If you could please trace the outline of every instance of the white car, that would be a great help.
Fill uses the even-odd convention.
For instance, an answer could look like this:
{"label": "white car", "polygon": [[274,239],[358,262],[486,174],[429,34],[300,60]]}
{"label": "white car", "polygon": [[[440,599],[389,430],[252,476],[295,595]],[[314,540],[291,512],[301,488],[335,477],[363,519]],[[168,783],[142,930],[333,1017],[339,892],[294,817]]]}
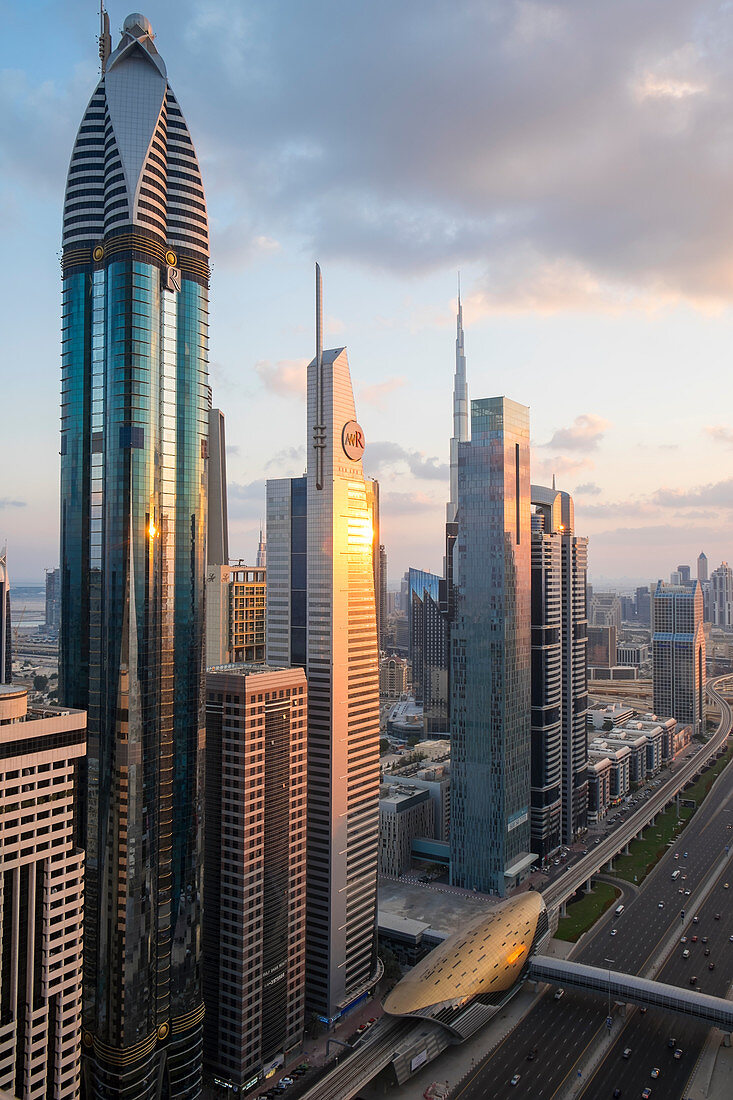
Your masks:
{"label": "white car", "polygon": [[659,909],[663,909],[664,907],[664,903],[665,902],[662,901],[658,902],[658,907]]}
{"label": "white car", "polygon": [[519,1082],[520,1081],[521,1075],[517,1073],[512,1078],[510,1082],[511,1087],[512,1086],[516,1086]]}
{"label": "white car", "polygon": [[612,936],[616,936],[617,934],[617,930],[616,928],[612,928],[610,931],[610,935]]}

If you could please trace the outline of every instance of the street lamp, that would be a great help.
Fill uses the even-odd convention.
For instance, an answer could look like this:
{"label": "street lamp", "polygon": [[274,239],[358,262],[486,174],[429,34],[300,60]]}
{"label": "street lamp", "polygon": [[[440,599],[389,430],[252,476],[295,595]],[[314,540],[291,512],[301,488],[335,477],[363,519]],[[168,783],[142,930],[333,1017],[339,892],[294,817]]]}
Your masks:
{"label": "street lamp", "polygon": [[607,1024],[610,1036],[611,1007],[610,1004],[610,992],[611,970],[611,965],[616,961],[610,958],[604,958],[604,962],[608,963],[608,996],[607,1019]]}

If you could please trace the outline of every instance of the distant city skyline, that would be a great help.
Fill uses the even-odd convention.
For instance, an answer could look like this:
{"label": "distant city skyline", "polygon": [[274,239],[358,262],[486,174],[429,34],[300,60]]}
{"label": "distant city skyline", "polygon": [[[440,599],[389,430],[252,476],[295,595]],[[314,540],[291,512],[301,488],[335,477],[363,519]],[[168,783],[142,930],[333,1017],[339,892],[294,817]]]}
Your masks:
{"label": "distant city skyline", "polygon": [[[321,260],[330,287],[324,339],[331,347],[348,331],[350,351],[365,365],[357,398],[367,441],[364,472],[382,481],[381,520],[393,587],[408,566],[440,572],[448,475],[457,268],[461,270],[469,393],[504,394],[532,408],[531,479],[573,493],[578,527],[590,536],[589,578],[648,582],[706,551],[712,569],[733,554],[727,541],[733,486],[726,468],[733,437],[733,383],[726,368],[733,329],[727,209],[732,169],[716,157],[706,135],[725,124],[730,77],[723,53],[725,15],[709,0],[692,7],[673,0],[613,9],[592,0],[580,10],[559,2],[544,17],[538,4],[433,6],[430,35],[417,34],[426,12],[418,3],[337,10],[323,0],[286,13],[260,0],[176,5],[152,0],[143,7],[176,74],[181,103],[198,134],[212,222],[213,291],[212,384],[228,422],[232,554],[254,561],[267,477],[300,475],[304,465],[300,423],[310,338],[309,294],[312,258]],[[77,124],[97,75],[96,11],[78,0],[54,8],[35,0],[4,11],[5,43],[13,65],[2,81],[5,239],[14,263],[0,275],[7,314],[4,392],[6,454],[24,454],[0,494],[0,545],[6,539],[13,583],[43,581],[43,570],[58,565],[58,301],[59,194]],[[128,9],[114,1],[110,13],[114,36]],[[204,58],[220,57],[216,82],[206,80]],[[316,51],[331,58],[329,73],[307,61]],[[455,53],[460,51],[465,79],[454,81]],[[342,90],[337,102],[326,90],[334,78]],[[537,104],[551,122],[537,127]]]}

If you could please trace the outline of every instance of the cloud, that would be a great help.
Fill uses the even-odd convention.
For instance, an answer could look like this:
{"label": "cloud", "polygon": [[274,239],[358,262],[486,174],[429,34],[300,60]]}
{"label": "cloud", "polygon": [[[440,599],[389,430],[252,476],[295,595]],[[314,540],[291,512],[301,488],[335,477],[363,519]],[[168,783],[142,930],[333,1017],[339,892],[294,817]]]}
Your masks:
{"label": "cloud", "polygon": [[590,459],[577,456],[567,456],[559,455],[543,458],[539,457],[539,448],[535,449],[531,458],[531,475],[534,480],[539,476],[550,478],[554,475],[561,477],[568,477],[586,469],[592,469],[595,465]]}
{"label": "cloud", "polygon": [[433,480],[447,480],[449,473],[448,463],[441,463],[437,457],[428,457],[422,452],[415,450],[407,450],[400,445],[389,441],[378,441],[367,445],[364,463],[370,472],[375,474],[382,470],[387,470],[399,465],[406,465],[413,476],[420,479]]}
{"label": "cloud", "polygon": [[253,519],[264,515],[266,503],[265,494],[265,479],[261,478],[245,484],[230,482],[227,487],[228,507],[230,517],[234,519]]}
{"label": "cloud", "polygon": [[688,490],[661,488],[652,495],[652,501],[662,507],[704,507],[733,508],[733,477],[718,482],[696,487]]}
{"label": "cloud", "polygon": [[405,377],[394,377],[383,382],[363,387],[359,390],[359,402],[368,404],[378,409],[383,410],[387,405],[386,399],[397,390],[403,387],[406,383]]}
{"label": "cloud", "polygon": [[610,426],[610,422],[594,414],[582,414],[576,418],[570,427],[557,430],[549,441],[541,446],[551,449],[566,450],[591,451],[597,449],[599,443]]}
{"label": "cloud", "polygon": [[255,363],[255,371],[260,378],[266,389],[280,396],[305,396],[307,388],[307,378],[306,371],[308,359],[289,359],[281,360],[274,364],[268,360],[260,360]]}
{"label": "cloud", "polygon": [[[222,0],[216,5],[180,0],[180,26],[159,29],[164,56],[176,56],[182,97],[202,157],[213,219],[232,237],[241,218],[243,239],[301,237],[308,252],[409,273],[462,263],[484,266],[476,291],[487,310],[654,309],[684,300],[700,308],[723,308],[733,295],[733,222],[728,216],[733,170],[727,135],[733,76],[728,61],[728,9],[717,0],[584,1],[482,3],[471,0],[381,0],[335,8],[332,0],[287,6],[250,0],[243,15],[239,0]],[[39,113],[26,91],[16,125],[18,132]],[[310,60],[317,51],[330,62],[314,70]],[[456,79],[455,56],[461,56],[461,79]],[[217,57],[216,79],[211,79],[211,57]]]}
{"label": "cloud", "polygon": [[713,426],[706,426],[703,431],[717,441],[729,446],[733,446],[733,430],[723,425],[717,425]]}
{"label": "cloud", "polygon": [[410,514],[415,514],[427,512],[434,512],[439,505],[434,498],[420,491],[411,493],[405,492],[389,492],[380,494],[380,510],[388,515],[400,517]]}
{"label": "cloud", "polygon": [[579,495],[596,496],[602,494],[602,490],[595,482],[585,482],[575,487],[574,494]]}
{"label": "cloud", "polygon": [[265,464],[265,468],[268,469],[275,467],[286,467],[289,469],[296,465],[302,468],[305,462],[305,445],[299,445],[282,449],[274,454]]}
{"label": "cloud", "polygon": [[25,507],[26,503],[25,501],[8,498],[0,498],[0,509],[9,508],[16,508]]}

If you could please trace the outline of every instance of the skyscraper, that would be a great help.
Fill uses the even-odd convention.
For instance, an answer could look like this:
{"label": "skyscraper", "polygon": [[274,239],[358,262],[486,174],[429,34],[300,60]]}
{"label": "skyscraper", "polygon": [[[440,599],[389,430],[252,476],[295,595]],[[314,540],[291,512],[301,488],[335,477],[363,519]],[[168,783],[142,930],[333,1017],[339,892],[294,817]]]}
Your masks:
{"label": "skyscraper", "polygon": [[471,443],[461,443],[458,452],[458,536],[455,553],[456,613],[451,626],[452,685],[451,690],[452,789],[451,878],[455,885],[502,895],[526,874],[536,857],[530,852],[530,776],[531,710],[529,409],[503,397],[471,402]]}
{"label": "skyscraper", "polygon": [[[561,841],[570,845],[587,827],[588,777],[587,698],[587,644],[586,589],[588,539],[575,535],[573,498],[567,492],[532,485],[533,522],[532,596],[533,666],[533,809],[540,800],[540,791],[535,792],[535,774],[545,785],[554,773],[555,717],[559,719],[561,734]],[[554,710],[557,689],[555,671],[555,641],[560,645],[561,691],[559,713]],[[555,600],[557,595],[560,609],[559,635],[555,633],[556,615]],[[611,632],[613,639],[613,661],[615,665],[615,627],[597,628]],[[557,551],[535,545],[549,541],[557,544]],[[543,741],[548,755],[543,763],[541,754]],[[550,784],[542,797],[547,800],[553,788]],[[533,851],[535,838],[542,834],[533,831]],[[544,734],[536,724],[542,721]],[[560,571],[556,574],[558,555]],[[540,557],[543,563],[540,576]]]}
{"label": "skyscraper", "polygon": [[724,628],[733,627],[733,570],[724,560],[720,566],[713,570],[710,577],[712,610],[712,621],[714,625]]}
{"label": "skyscraper", "polygon": [[449,525],[456,522],[458,504],[458,485],[459,445],[470,438],[469,427],[468,389],[466,375],[466,359],[464,349],[464,336],[462,318],[462,307],[459,283],[457,313],[457,331],[455,353],[455,366],[453,400],[453,434],[450,441],[450,499],[446,507],[446,520]]}
{"label": "skyscraper", "polygon": [[708,559],[704,552],[701,552],[698,557],[697,562],[697,578],[700,582],[704,582],[708,580]]}
{"label": "skyscraper", "polygon": [[4,549],[0,556],[0,684],[10,683],[12,679],[12,644],[11,621],[10,586],[7,565],[7,553]]}
{"label": "skyscraper", "polygon": [[690,587],[668,585],[659,580],[653,599],[652,659],[653,663],[653,701],[655,713],[661,717],[674,717],[680,724],[692,726],[692,736],[705,732],[705,692],[706,672],[702,590],[699,582],[694,582]]}
{"label": "skyscraper", "polygon": [[409,654],[412,667],[412,678],[415,700],[423,706],[424,732],[429,736],[438,733],[445,733],[448,729],[448,630],[447,618],[441,609],[441,594],[444,588],[444,580],[437,575],[410,567],[409,571],[408,606]]}
{"label": "skyscraper", "polygon": [[207,670],[206,817],[206,862],[204,919],[205,995],[204,1048],[207,1068],[237,1090],[250,1088],[274,1064],[285,1059],[302,1040],[304,1020],[306,821],[306,739],[307,693],[304,670],[233,664]]}
{"label": "skyscraper", "polygon": [[386,622],[389,611],[388,605],[387,582],[387,557],[385,545],[380,544],[378,549],[379,559],[378,579],[379,583],[378,604],[379,608],[378,625],[378,647],[381,653],[386,647],[385,637]]}
{"label": "skyscraper", "polygon": [[119,46],[111,53],[106,14],[100,41],[102,74],[83,117],[71,157],[64,204],[62,346],[60,699],[88,711],[89,742],[80,825],[86,850],[84,1038],[86,1093],[95,1097],[197,1097],[200,1089],[203,1001],[201,984],[202,800],[205,731],[203,663],[206,498],[210,395],[207,378],[209,262],[206,204],[195,150],[148,21],[137,13],[125,19]]}
{"label": "skyscraper", "polygon": [[308,684],[308,866],[306,1004],[329,1025],[361,998],[378,977],[375,928],[378,847],[379,743],[378,663],[373,562],[373,523],[362,465],[365,441],[356,416],[346,349],[322,351],[320,271],[317,267],[317,354],[307,368],[308,476],[267,482],[268,593],[267,598],[267,660],[272,665],[305,665]]}
{"label": "skyscraper", "polygon": [[60,570],[57,568],[45,570],[45,626],[47,630],[57,631],[59,626],[60,608]]}

